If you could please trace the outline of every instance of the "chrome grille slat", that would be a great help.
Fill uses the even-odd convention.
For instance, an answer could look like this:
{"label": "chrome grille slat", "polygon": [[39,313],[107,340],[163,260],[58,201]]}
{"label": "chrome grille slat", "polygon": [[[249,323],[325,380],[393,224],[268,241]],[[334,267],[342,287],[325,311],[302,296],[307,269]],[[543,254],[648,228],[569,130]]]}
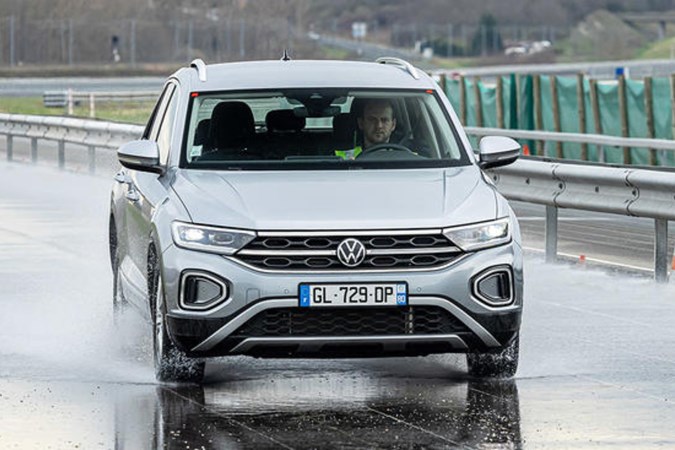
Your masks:
{"label": "chrome grille slat", "polygon": [[[259,233],[258,237],[237,253],[233,258],[248,266],[258,270],[283,272],[298,271],[320,272],[325,271],[359,271],[392,269],[397,270],[430,270],[447,266],[464,253],[437,230],[396,230],[387,232],[371,231],[348,234],[344,232],[335,232],[331,234],[312,232],[303,235],[301,232],[289,232],[285,235],[280,232]],[[355,268],[346,267],[337,257],[337,247],[347,237],[353,237],[365,245],[365,260]]]}

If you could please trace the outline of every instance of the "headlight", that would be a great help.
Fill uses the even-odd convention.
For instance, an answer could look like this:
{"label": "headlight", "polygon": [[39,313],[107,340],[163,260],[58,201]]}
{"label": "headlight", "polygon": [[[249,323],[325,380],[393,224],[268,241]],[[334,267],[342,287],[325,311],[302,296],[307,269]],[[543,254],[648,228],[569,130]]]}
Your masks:
{"label": "headlight", "polygon": [[252,231],[228,229],[191,224],[176,221],[172,223],[172,234],[174,242],[179,247],[202,251],[231,255],[243,247],[255,238],[256,234]]}
{"label": "headlight", "polygon": [[472,251],[501,245],[511,241],[509,222],[508,217],[494,221],[481,223],[473,225],[444,229],[443,234],[464,251]]}

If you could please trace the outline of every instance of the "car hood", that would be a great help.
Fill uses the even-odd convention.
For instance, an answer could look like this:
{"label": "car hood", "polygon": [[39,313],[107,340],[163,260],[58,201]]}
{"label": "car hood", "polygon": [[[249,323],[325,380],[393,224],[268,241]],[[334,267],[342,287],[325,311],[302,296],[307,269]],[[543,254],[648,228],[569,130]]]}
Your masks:
{"label": "car hood", "polygon": [[442,169],[398,170],[322,171],[271,171],[239,172],[179,170],[172,187],[187,209],[194,223],[257,230],[338,230],[437,228],[496,219],[497,208],[496,193],[482,178],[476,165]]}

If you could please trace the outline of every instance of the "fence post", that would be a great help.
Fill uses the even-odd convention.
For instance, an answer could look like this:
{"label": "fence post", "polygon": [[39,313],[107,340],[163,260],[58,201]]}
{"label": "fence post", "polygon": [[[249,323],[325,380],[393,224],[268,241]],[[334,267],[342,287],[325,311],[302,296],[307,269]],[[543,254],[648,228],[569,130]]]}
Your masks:
{"label": "fence post", "polygon": [[[535,130],[541,131],[543,128],[543,118],[541,96],[541,76],[537,74],[533,76],[533,96],[534,118],[535,123],[534,126]],[[541,140],[537,140],[536,145],[536,155],[541,157],[544,153],[544,149],[543,144],[544,144]]]}
{"label": "fence post", "polygon": [[[557,85],[557,76],[551,74],[550,78],[550,82],[551,94],[553,110],[554,130],[557,132],[561,132],[560,112]],[[562,142],[556,142],[556,158],[561,159],[563,156],[563,151]]]}
{"label": "fence post", "polygon": [[[626,80],[624,75],[620,75],[618,81],[619,109],[621,125],[621,132],[623,137],[629,137],[629,129],[628,118],[627,103]],[[632,160],[630,147],[623,147],[623,164],[631,164]]]}
{"label": "fence post", "polygon": [[497,128],[505,128],[504,113],[503,85],[503,78],[500,76],[497,77],[496,92],[496,110]]}
{"label": "fence post", "polygon": [[675,73],[672,73],[670,79],[671,101],[671,111],[672,121],[671,123],[672,135],[675,139]]}
{"label": "fence post", "polygon": [[246,24],[244,19],[240,19],[240,32],[239,41],[240,53],[240,57],[243,58],[246,56],[245,47],[245,28]]}
{"label": "fence post", "polygon": [[38,159],[38,140],[36,137],[32,137],[34,138],[31,138],[31,162],[33,163],[37,163]]}
{"label": "fence post", "polygon": [[[647,137],[651,139],[655,139],[655,126],[654,122],[653,99],[652,77],[646,77],[644,80],[644,88],[645,110],[647,126]],[[649,165],[653,166],[658,164],[656,149],[650,148],[649,151]]]}
{"label": "fence post", "polygon": [[440,75],[439,84],[443,93],[447,95],[446,86],[447,88],[447,76],[444,72]]}
{"label": "fence post", "polygon": [[69,28],[68,35],[68,63],[71,67],[74,62],[74,32],[73,19],[69,19],[68,24]]}
{"label": "fence post", "polygon": [[557,260],[558,229],[558,210],[555,206],[547,205],[546,208],[545,235],[545,261],[549,263]]}
{"label": "fence post", "polygon": [[187,47],[188,61],[192,61],[193,57],[194,37],[194,27],[193,22],[191,19],[188,23],[188,34]]}
{"label": "fence post", "polygon": [[482,103],[482,98],[481,96],[479,83],[480,81],[480,77],[474,77],[474,96],[476,104],[475,106],[476,120],[476,127],[483,127]]}
{"label": "fence post", "polygon": [[15,46],[16,48],[15,29],[15,17],[10,15],[9,24],[9,44],[10,66],[13,67],[16,65],[16,53]]}
{"label": "fence post", "polygon": [[65,168],[65,141],[63,140],[59,140],[58,143],[58,166],[61,170]]}
{"label": "fence post", "polygon": [[463,125],[466,126],[467,124],[467,103],[466,86],[465,77],[462,75],[459,76],[460,94],[460,117]]}
{"label": "fence post", "polygon": [[135,67],[136,63],[136,20],[132,18],[130,26],[131,26],[130,33],[130,58],[132,67]]}
{"label": "fence post", "polygon": [[88,149],[89,174],[94,174],[96,170],[96,150],[95,146],[89,144]]}
{"label": "fence post", "polygon": [[454,56],[453,39],[453,26],[452,24],[448,24],[448,44],[446,48],[446,57],[451,58]]}
{"label": "fence post", "polygon": [[12,161],[13,157],[13,137],[10,133],[6,137],[6,155],[7,161]]}
{"label": "fence post", "polygon": [[[602,129],[601,116],[600,114],[599,101],[597,93],[597,84],[596,80],[592,79],[590,81],[590,88],[591,104],[594,121],[595,133],[598,134],[603,134]],[[604,147],[598,144],[598,162],[605,162],[604,151]]]}
{"label": "fence post", "polygon": [[654,277],[657,282],[662,283],[666,282],[668,278],[668,221],[664,219],[655,219],[655,231],[654,254]]}
{"label": "fence post", "polygon": [[[579,133],[586,133],[586,111],[585,104],[584,81],[584,73],[577,73],[577,101],[578,105],[579,127]],[[581,158],[584,162],[588,160],[588,144],[582,142],[581,147]]]}

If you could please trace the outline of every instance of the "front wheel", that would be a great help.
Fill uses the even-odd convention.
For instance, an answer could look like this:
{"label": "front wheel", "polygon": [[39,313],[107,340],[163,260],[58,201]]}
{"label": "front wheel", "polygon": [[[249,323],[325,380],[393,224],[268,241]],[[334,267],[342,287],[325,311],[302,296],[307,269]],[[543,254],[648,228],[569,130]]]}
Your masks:
{"label": "front wheel", "polygon": [[498,352],[490,353],[471,353],[467,354],[467,362],[469,374],[474,377],[479,378],[509,378],[514,376],[518,368],[519,354],[519,335],[517,335],[507,346]]}
{"label": "front wheel", "polygon": [[205,363],[197,359],[191,358],[175,346],[168,335],[166,328],[166,310],[161,275],[156,274],[152,308],[154,325],[153,342],[153,350],[156,379],[161,382],[186,382],[201,383],[204,373]]}

